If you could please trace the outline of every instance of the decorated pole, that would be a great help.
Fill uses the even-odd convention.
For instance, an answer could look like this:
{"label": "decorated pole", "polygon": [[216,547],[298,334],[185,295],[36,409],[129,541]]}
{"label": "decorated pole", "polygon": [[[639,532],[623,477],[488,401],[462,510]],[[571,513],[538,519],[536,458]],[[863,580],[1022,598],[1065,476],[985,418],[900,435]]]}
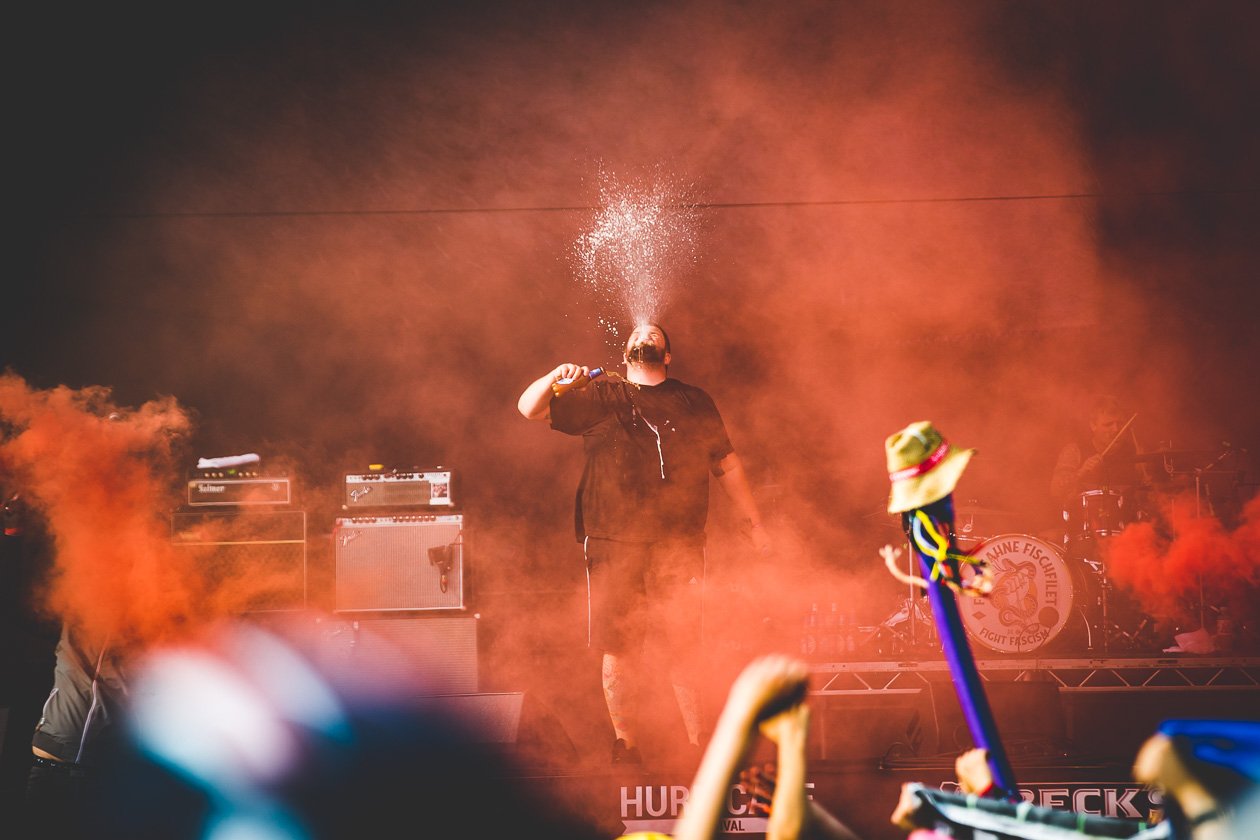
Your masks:
{"label": "decorated pole", "polygon": [[[972,556],[958,551],[954,540],[953,490],[975,450],[951,447],[929,422],[917,422],[888,438],[885,445],[891,486],[888,511],[901,515],[903,528],[918,561],[921,577],[907,576],[897,570],[896,559],[900,552],[887,545],[883,552],[886,564],[898,577],[926,588],[938,632],[959,701],[974,744],[985,751],[995,790],[1010,799],[1018,799],[1018,790],[961,619],[956,593],[969,597],[984,597],[991,587],[991,578]],[[964,579],[963,566],[971,566],[974,573]]]}
{"label": "decorated pole", "polygon": [[[947,519],[938,520],[926,509],[917,509],[912,512],[911,530],[925,533],[912,533],[912,543],[922,572],[928,579],[927,591],[944,654],[948,663],[963,714],[975,745],[986,750],[995,786],[1007,794],[1017,794],[1017,787],[964,629],[954,589],[949,586],[942,573],[933,577],[933,570],[941,563],[932,551],[949,556],[953,527],[952,495],[940,501],[949,512]],[[944,562],[957,565],[957,561],[948,559]],[[924,535],[933,542],[924,541]]]}

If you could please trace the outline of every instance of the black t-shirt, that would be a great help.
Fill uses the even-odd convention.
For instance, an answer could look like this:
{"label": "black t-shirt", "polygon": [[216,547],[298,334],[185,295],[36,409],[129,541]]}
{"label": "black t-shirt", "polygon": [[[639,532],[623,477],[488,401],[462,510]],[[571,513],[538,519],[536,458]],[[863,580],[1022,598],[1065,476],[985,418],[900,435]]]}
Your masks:
{"label": "black t-shirt", "polygon": [[598,379],[582,390],[571,391],[552,400],[550,408],[551,427],[561,432],[583,436],[586,461],[577,493],[576,532],[579,542],[588,536],[635,541],[652,541],[671,536],[702,536],[708,516],[709,474],[733,449],[719,413],[712,399],[701,389],[670,378],[655,386],[634,384],[622,379]]}
{"label": "black t-shirt", "polygon": [[[1124,489],[1142,484],[1142,476],[1137,467],[1136,459],[1138,452],[1135,441],[1130,436],[1121,436],[1102,459],[1101,464],[1093,477],[1087,482],[1090,486],[1080,488],[1081,491],[1101,489],[1105,488]],[[1091,436],[1083,433],[1078,440],[1082,462],[1098,453]]]}

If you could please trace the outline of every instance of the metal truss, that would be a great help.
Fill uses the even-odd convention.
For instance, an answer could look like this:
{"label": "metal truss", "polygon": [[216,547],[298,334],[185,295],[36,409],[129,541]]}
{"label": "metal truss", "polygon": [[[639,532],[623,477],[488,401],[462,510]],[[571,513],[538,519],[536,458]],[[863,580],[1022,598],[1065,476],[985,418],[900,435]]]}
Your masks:
{"label": "metal truss", "polygon": [[[1062,692],[1185,691],[1260,691],[1260,658],[1203,657],[1196,658],[1017,659],[983,659],[976,662],[981,679],[990,682],[1031,681],[1053,681]],[[933,684],[950,679],[948,664],[943,660],[929,660],[820,663],[811,668],[814,686],[810,695],[829,696],[914,694]]]}

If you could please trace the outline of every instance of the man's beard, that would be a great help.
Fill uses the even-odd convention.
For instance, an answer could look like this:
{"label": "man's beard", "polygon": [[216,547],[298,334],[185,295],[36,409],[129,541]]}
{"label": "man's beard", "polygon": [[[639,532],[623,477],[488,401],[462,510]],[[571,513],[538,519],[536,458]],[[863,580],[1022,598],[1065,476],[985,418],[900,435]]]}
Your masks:
{"label": "man's beard", "polygon": [[655,365],[663,364],[665,351],[657,345],[649,343],[643,343],[632,346],[625,355],[628,361],[644,364]]}

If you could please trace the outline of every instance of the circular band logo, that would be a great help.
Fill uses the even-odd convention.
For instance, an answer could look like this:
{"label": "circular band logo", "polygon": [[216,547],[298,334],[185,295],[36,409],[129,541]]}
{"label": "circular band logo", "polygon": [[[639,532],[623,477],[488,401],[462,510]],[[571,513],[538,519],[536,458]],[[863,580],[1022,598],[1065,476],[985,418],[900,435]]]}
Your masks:
{"label": "circular band logo", "polygon": [[969,634],[979,643],[995,651],[1013,653],[1030,652],[1047,644],[1061,632],[1070,615],[1073,598],[1073,587],[1066,563],[1050,544],[1027,535],[1008,534],[993,537],[980,544],[973,553],[987,564],[993,576],[993,590],[987,597],[969,598],[960,602],[963,623]]}

